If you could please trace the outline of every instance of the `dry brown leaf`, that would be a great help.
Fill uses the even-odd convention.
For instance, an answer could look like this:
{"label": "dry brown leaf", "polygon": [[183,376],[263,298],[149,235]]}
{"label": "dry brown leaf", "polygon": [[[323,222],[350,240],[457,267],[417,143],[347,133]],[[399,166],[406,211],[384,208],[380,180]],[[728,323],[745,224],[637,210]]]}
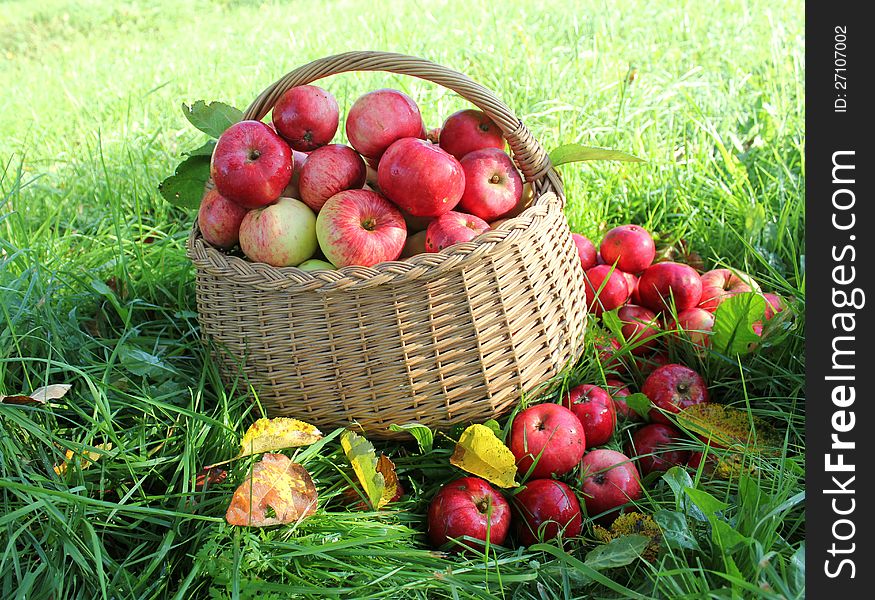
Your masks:
{"label": "dry brown leaf", "polygon": [[62,398],[71,388],[71,384],[54,384],[38,388],[29,395],[0,395],[0,403],[18,405],[45,404],[50,401]]}
{"label": "dry brown leaf", "polygon": [[196,475],[195,490],[199,491],[213,485],[217,485],[223,482],[227,479],[227,471],[217,467],[208,467],[203,469]]}
{"label": "dry brown leaf", "polygon": [[237,458],[251,455],[312,444],[322,438],[321,432],[314,426],[308,423],[295,419],[283,417],[279,417],[271,419],[260,418],[246,432],[241,441],[241,451]]}
{"label": "dry brown leaf", "polygon": [[226,513],[226,520],[230,525],[262,527],[294,522],[315,513],[318,495],[310,475],[302,465],[293,462],[283,454],[265,454],[261,461],[255,464],[249,477],[235,491]]}

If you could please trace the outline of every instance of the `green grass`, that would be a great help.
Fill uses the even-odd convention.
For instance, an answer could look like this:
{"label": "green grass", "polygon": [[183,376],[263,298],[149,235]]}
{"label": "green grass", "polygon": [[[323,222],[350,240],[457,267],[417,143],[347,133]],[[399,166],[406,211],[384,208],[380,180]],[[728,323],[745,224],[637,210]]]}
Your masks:
{"label": "green grass", "polygon": [[[4,1],[0,22],[0,394],[27,392],[47,383],[72,383],[71,393],[50,407],[0,406],[0,594],[8,598],[378,597],[486,598],[625,597],[692,598],[804,597],[803,385],[804,381],[804,111],[803,6],[801,2],[569,2],[403,1],[116,3],[59,0],[47,2]],[[639,560],[605,571],[602,581],[581,562],[595,545],[591,528],[565,548],[495,549],[491,556],[447,557],[428,548],[423,537],[425,508],[441,483],[454,475],[446,444],[421,457],[414,446],[387,446],[410,494],[382,514],[348,512],[339,501],[349,477],[336,438],[300,456],[319,484],[320,512],[296,526],[260,531],[228,527],[223,518],[232,491],[245,475],[249,463],[234,464],[227,482],[203,492],[192,491],[197,470],[235,455],[241,433],[262,411],[245,387],[224,387],[199,340],[192,268],[183,251],[193,215],[163,202],[156,189],[186,151],[204,140],[183,118],[179,105],[200,99],[222,100],[243,108],[267,85],[293,67],[326,55],[358,48],[417,54],[466,73],[506,101],[548,149],[571,142],[615,148],[646,158],[643,164],[607,163],[563,166],[571,227],[595,240],[612,225],[633,221],[657,232],[662,243],[687,243],[709,267],[731,263],[788,299],[797,319],[780,342],[739,360],[676,346],[672,356],[702,370],[716,399],[771,421],[783,440],[775,456],[750,455],[751,477],[720,479],[693,472],[691,485],[730,505],[716,517],[742,536],[732,540],[711,533],[717,526],[663,480],[649,481],[641,512],[665,511],[696,538],[697,549],[667,548],[653,564]],[[465,101],[427,82],[383,74],[348,74],[323,81],[345,109],[359,94],[376,87],[400,87],[415,97],[432,127]],[[94,465],[59,476],[52,470],[69,448],[76,452],[110,442],[113,447]],[[604,377],[590,346],[582,363],[568,373],[566,385]],[[631,432],[626,426],[611,445],[621,449]]]}

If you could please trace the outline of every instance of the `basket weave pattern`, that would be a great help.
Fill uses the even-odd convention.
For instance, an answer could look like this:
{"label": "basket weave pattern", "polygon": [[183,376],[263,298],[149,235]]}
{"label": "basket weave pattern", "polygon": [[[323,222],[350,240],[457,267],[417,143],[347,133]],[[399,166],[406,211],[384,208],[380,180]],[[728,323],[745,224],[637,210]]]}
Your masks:
{"label": "basket weave pattern", "polygon": [[355,422],[374,438],[396,437],[386,427],[415,421],[441,429],[458,422],[487,420],[506,412],[519,399],[578,358],[585,327],[583,272],[563,213],[564,197],[560,180],[543,149],[514,114],[488,90],[463,75],[418,58],[379,52],[355,52],[322,59],[296,69],[265,90],[245,112],[244,119],[262,119],[285,90],[331,75],[355,70],[386,71],[422,78],[454,90],[485,112],[503,131],[518,167],[535,189],[535,202],[520,215],[470,241],[442,251],[367,267],[348,267],[335,271],[302,271],[294,267],[278,268],[228,255],[205,243],[195,223],[188,241],[188,255],[195,265],[198,312],[203,338],[210,343],[224,377],[231,380],[242,372],[272,416],[294,416],[326,429]]}

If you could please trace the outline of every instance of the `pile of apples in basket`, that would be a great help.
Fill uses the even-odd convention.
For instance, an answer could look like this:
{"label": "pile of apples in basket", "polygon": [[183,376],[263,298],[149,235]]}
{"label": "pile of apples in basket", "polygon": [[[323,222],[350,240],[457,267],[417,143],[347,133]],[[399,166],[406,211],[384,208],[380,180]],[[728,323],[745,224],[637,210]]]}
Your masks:
{"label": "pile of apples in basket", "polygon": [[271,123],[245,119],[230,126],[220,137],[212,155],[210,174],[215,187],[203,197],[197,219],[204,240],[222,249],[238,246],[250,260],[280,267],[297,266],[304,270],[333,269],[352,265],[369,266],[425,252],[437,252],[456,243],[469,241],[498,221],[519,214],[531,198],[531,188],[525,184],[507,152],[501,130],[482,112],[473,108],[450,114],[441,127],[427,132],[418,106],[406,93],[391,89],[377,89],[358,98],[346,114],[345,130],[349,145],[332,143],[340,121],[339,104],[329,92],[317,86],[305,85],[288,89],[271,110]]}

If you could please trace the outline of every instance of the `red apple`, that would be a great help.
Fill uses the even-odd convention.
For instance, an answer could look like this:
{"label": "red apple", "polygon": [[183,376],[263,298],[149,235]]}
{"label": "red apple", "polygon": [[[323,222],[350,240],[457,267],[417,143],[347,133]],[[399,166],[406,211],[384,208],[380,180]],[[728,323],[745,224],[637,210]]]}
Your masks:
{"label": "red apple", "polygon": [[408,235],[401,253],[400,258],[408,258],[412,256],[426,252],[426,231],[420,231],[412,233],[411,234],[408,229]]}
{"label": "red apple", "polygon": [[707,348],[711,346],[711,337],[715,320],[715,314],[697,306],[693,308],[689,308],[679,313],[676,320],[673,320],[666,324],[668,330],[674,329],[685,332],[690,341],[695,345]]}
{"label": "red apple", "polygon": [[620,271],[626,280],[629,293],[630,299],[637,296],[637,289],[639,278],[635,274],[624,272],[626,271]]}
{"label": "red apple", "polygon": [[583,270],[586,271],[596,266],[596,259],[597,251],[594,244],[586,237],[577,233],[572,233],[572,238],[576,246]]}
{"label": "red apple", "polygon": [[551,479],[535,479],[527,482],[524,488],[513,497],[513,509],[516,525],[515,531],[518,542],[526,547],[542,541],[548,541],[561,536],[565,540],[580,535],[582,524],[581,506],[578,499],[570,487],[563,482]]}
{"label": "red apple", "polygon": [[291,179],[293,168],[291,149],[270,127],[259,121],[247,120],[234,123],[220,136],[212,155],[210,173],[216,188],[222,196],[247,208],[255,208],[272,203],[278,198]]}
{"label": "red apple", "polygon": [[585,291],[587,307],[598,317],[604,312],[612,310],[623,305],[629,298],[628,284],[620,271],[609,265],[598,265],[585,272]]}
{"label": "red apple", "polygon": [[443,151],[437,146],[416,138],[402,138],[388,148],[380,161],[378,169],[378,185],[382,193],[403,210],[417,217],[437,217],[455,208],[461,198],[465,188],[465,176],[461,164],[451,155]]}
{"label": "red apple", "polygon": [[549,477],[553,475],[560,476],[572,470],[580,460],[586,446],[585,434],[581,423],[577,416],[569,409],[555,403],[543,403],[529,407],[517,414],[512,423],[508,445],[515,457],[519,474],[525,476],[531,470],[529,477],[533,479]]}
{"label": "red apple", "polygon": [[240,226],[239,239],[240,246],[245,255],[253,261],[266,263],[277,267],[296,266],[313,256],[317,249],[316,226],[316,218],[312,210],[299,200],[291,198],[280,198],[277,202],[261,208],[250,210],[244,218]]}
{"label": "red apple", "polygon": [[668,450],[664,449],[683,437],[681,431],[670,425],[654,423],[644,426],[637,430],[632,436],[631,448],[629,452],[630,456],[638,456],[638,466],[642,474],[646,475],[654,471],[666,471],[672,466],[685,464],[689,458],[690,452],[685,450]]}
{"label": "red apple", "polygon": [[[430,503],[427,514],[428,534],[431,544],[438,549],[452,540],[465,536],[494,545],[503,545],[508,533],[511,519],[511,510],[506,500],[484,480],[476,477],[464,477],[444,485]],[[460,539],[460,543],[483,550],[484,546],[468,540]],[[459,550],[462,546],[454,545],[453,549]]]}
{"label": "red apple", "polygon": [[408,232],[409,233],[414,232],[425,231],[430,223],[435,219],[432,217],[420,217],[412,215],[401,209],[399,209],[404,217]]}
{"label": "red apple", "polygon": [[641,304],[657,313],[674,308],[678,313],[686,309],[697,306],[702,296],[702,283],[698,274],[693,268],[686,264],[671,262],[660,262],[646,268],[639,279],[638,292]]}
{"label": "red apple", "polygon": [[677,413],[681,410],[694,405],[708,401],[708,392],[706,384],[700,375],[690,368],[679,364],[673,363],[657,368],[646,379],[641,390],[656,408],[652,408],[649,413],[650,419],[654,422],[670,425],[671,421],[657,409],[672,413]]}
{"label": "red apple", "polygon": [[628,367],[617,353],[622,347],[621,343],[613,337],[607,340],[600,340],[595,342],[595,347],[598,351],[598,358],[600,363],[605,370],[614,371],[618,373],[624,373],[628,372]]}
{"label": "red apple", "polygon": [[643,421],[642,417],[626,404],[625,398],[631,394],[628,385],[616,379],[607,378],[606,383],[606,389],[610,394],[614,404],[616,414],[623,419],[631,421]]}
{"label": "red apple", "polygon": [[489,224],[478,217],[454,211],[450,211],[434,219],[429,225],[426,231],[425,246],[427,252],[438,252],[454,244],[469,241],[490,228]]}
{"label": "red apple", "polygon": [[767,320],[771,319],[774,315],[783,311],[786,306],[784,299],[779,295],[772,293],[763,293],[766,303],[764,318]]}
{"label": "red apple", "polygon": [[449,116],[444,122],[440,132],[439,144],[446,151],[460,160],[470,152],[486,148],[504,149],[505,143],[501,130],[481,111],[474,109],[464,109],[456,112]]}
{"label": "red apple", "polygon": [[278,134],[289,143],[292,149],[304,152],[310,152],[330,142],[336,133],[339,120],[339,109],[337,101],[328,91],[313,85],[301,85],[286,91],[275,104],[272,113],[272,122]]}
{"label": "red apple", "polygon": [[671,363],[671,362],[668,356],[665,352],[658,352],[648,356],[640,356],[636,357],[635,362],[636,367],[640,374],[645,377],[652,373],[655,369]]}
{"label": "red apple", "polygon": [[215,188],[206,193],[202,199],[198,213],[198,225],[204,240],[217,247],[224,249],[230,249],[238,243],[240,226],[248,210],[238,204],[223,197]]}
{"label": "red apple", "polygon": [[400,91],[391,89],[381,89],[365,94],[358,98],[348,111],[346,122],[346,132],[350,145],[366,158],[377,161],[394,142],[403,138],[425,138],[422,118],[418,107],[412,98]]}
{"label": "red apple", "polygon": [[587,452],[580,464],[581,489],[588,516],[603,523],[611,521],[616,515],[615,509],[629,502],[639,499],[641,494],[640,476],[634,465],[626,455],[610,449],[598,449]]}
{"label": "red apple", "polygon": [[623,325],[621,330],[624,339],[634,345],[630,350],[633,355],[641,356],[653,349],[657,343],[658,325],[656,314],[652,311],[646,308],[632,304],[627,304],[619,309],[617,314]]}
{"label": "red apple", "polygon": [[350,265],[371,266],[381,262],[394,260],[399,257],[406,239],[406,227],[401,213],[387,200],[375,192],[361,189],[342,191],[328,199],[316,218],[316,231],[320,246],[327,259],[339,268]]}
{"label": "red apple", "polygon": [[608,264],[615,264],[618,269],[630,273],[638,273],[651,265],[655,257],[655,245],[652,237],[646,230],[637,225],[630,225],[617,226],[610,230],[604,235],[600,245],[600,253],[604,261]]}
{"label": "red apple", "polygon": [[516,206],[506,213],[501,216],[505,219],[513,218],[520,215],[523,211],[531,206],[535,199],[534,190],[530,182],[524,182],[523,186],[522,195]]}
{"label": "red apple", "polygon": [[713,452],[709,452],[706,459],[703,452],[697,451],[691,453],[685,465],[693,469],[698,470],[704,457],[705,461],[705,464],[702,471],[706,474],[712,474],[720,464],[718,460]]}
{"label": "red apple", "polygon": [[760,291],[759,285],[747,274],[729,269],[715,269],[701,274],[702,294],[698,306],[713,313],[723,301],[737,294],[754,291]]}
{"label": "red apple", "polygon": [[465,190],[458,204],[459,210],[479,217],[487,221],[491,221],[508,212],[516,206],[522,196],[523,183],[520,175],[509,156],[502,150],[495,148],[485,148],[470,152],[460,160],[465,176]]}
{"label": "red apple", "polygon": [[318,213],[327,200],[338,192],[351,189],[361,189],[365,183],[366,167],[363,158],[350,147],[342,144],[329,144],[321,147],[311,152],[301,172],[299,184],[301,199],[312,209]]}
{"label": "red apple", "polygon": [[609,393],[600,387],[593,384],[582,384],[573,388],[565,395],[563,403],[565,407],[571,409],[582,423],[586,447],[590,448],[604,444],[612,438],[617,424],[616,412],[613,401]]}
{"label": "red apple", "polygon": [[304,164],[305,164],[308,157],[307,153],[292,150],[293,160],[293,171],[291,179],[281,194],[281,197],[289,197],[299,199],[301,199],[299,186],[300,174]]}

